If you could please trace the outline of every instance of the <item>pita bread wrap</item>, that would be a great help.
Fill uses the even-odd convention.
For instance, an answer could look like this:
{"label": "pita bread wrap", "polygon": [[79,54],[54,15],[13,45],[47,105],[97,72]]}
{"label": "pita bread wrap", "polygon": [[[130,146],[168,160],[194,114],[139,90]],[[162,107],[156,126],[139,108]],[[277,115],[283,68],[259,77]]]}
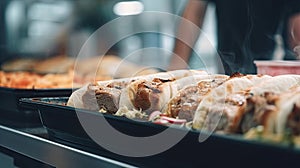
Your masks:
{"label": "pita bread wrap", "polygon": [[296,88],[300,87],[300,75],[279,75],[267,80],[260,84],[251,88],[248,93],[253,96],[247,98],[247,106],[244,118],[241,124],[241,131],[246,132],[253,127],[260,125],[264,125],[264,131],[274,133],[282,133],[284,129],[283,128],[286,121],[287,114],[291,112],[291,108],[295,103],[297,99],[298,92]]}
{"label": "pita bread wrap", "polygon": [[300,136],[300,87],[295,88],[297,89],[292,89],[290,93],[288,93],[281,95],[279,100],[275,103],[278,109],[275,122],[276,123],[275,128],[275,132],[278,134],[284,134],[287,129],[294,135]]}
{"label": "pita bread wrap", "polygon": [[292,89],[291,91],[284,94],[281,94],[279,99],[275,102],[275,104],[277,108],[276,112],[274,116],[275,120],[275,127],[274,129],[276,134],[284,134],[287,129],[289,129],[293,135],[300,135],[300,88],[299,86],[296,90]]}
{"label": "pita bread wrap", "polygon": [[176,80],[166,80],[158,78],[154,78],[154,79],[150,81],[145,79],[138,80],[133,82],[129,85],[122,91],[120,101],[119,108],[123,108],[125,107],[130,110],[141,110],[149,114],[154,111],[158,110],[160,111],[171,98],[177,94],[177,92],[188,84],[193,84],[197,83],[197,81],[211,78],[211,75],[193,75],[195,76],[190,76]]}
{"label": "pita bread wrap", "polygon": [[68,106],[72,106],[72,107],[85,109],[95,111],[100,111],[98,110],[106,111],[110,113],[113,113],[117,111],[119,99],[121,93],[121,89],[127,86],[127,85],[135,79],[127,78],[122,78],[124,79],[119,79],[113,80],[103,81],[92,84],[88,84],[79,89],[72,93],[67,103]]}
{"label": "pita bread wrap", "polygon": [[230,77],[226,75],[207,75],[206,77],[202,78],[198,78],[196,82],[186,82],[184,87],[178,91],[178,93],[168,101],[168,102],[164,107],[162,111],[167,116],[175,118],[186,119],[187,121],[191,121],[193,119],[195,111],[196,111],[197,107],[206,94],[212,89],[220,85],[224,82]]}
{"label": "pita bread wrap", "polygon": [[[264,96],[262,101],[256,102],[254,112],[246,114],[249,116],[251,114],[253,119],[244,121],[242,126],[251,124],[253,126],[261,125],[264,126],[264,133],[271,133],[280,135],[284,135],[287,131],[294,135],[300,135],[300,119],[299,121],[300,115],[300,86],[281,93],[272,94],[271,98],[267,96]],[[250,129],[246,129],[244,132],[248,131]],[[260,103],[264,101],[268,103]],[[259,104],[265,104],[262,106]]]}
{"label": "pita bread wrap", "polygon": [[128,85],[136,81],[141,80],[149,81],[154,79],[158,77],[164,80],[175,80],[189,76],[194,75],[204,75],[208,74],[204,71],[192,70],[176,70],[174,71],[164,72],[148,75],[138,76],[130,78],[126,78],[110,80],[106,81],[99,81],[93,84],[88,84],[83,87],[72,93],[67,104],[68,106],[72,106],[78,108],[82,108],[95,111],[104,111],[110,113],[114,113],[118,110],[121,93]]}
{"label": "pita bread wrap", "polygon": [[[236,76],[232,77],[221,85],[217,87],[210,91],[201,102],[197,108],[193,121],[192,125],[194,129],[205,129],[214,131],[216,129],[236,129],[240,121],[242,116],[240,112],[244,111],[240,108],[245,108],[244,103],[245,101],[243,97],[243,93],[248,89],[268,79],[272,78],[271,76],[263,75],[248,75],[244,76]],[[223,112],[227,112],[225,117],[222,119]],[[227,128],[220,128],[220,124],[221,126]]]}
{"label": "pita bread wrap", "polygon": [[268,80],[266,80],[258,85],[255,85],[255,86],[251,88],[251,94],[256,95],[262,94],[265,92],[281,93],[287,91],[292,88],[298,85],[300,85],[300,75],[280,75],[271,78]]}

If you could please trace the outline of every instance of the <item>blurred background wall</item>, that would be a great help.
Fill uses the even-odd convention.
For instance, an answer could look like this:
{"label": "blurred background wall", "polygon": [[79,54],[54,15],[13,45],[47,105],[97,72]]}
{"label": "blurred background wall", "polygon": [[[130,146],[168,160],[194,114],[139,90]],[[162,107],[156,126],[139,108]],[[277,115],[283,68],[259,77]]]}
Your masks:
{"label": "blurred background wall", "polygon": [[[77,56],[83,45],[95,31],[102,26],[119,17],[127,17],[132,15],[139,16],[141,12],[151,11],[164,12],[172,14],[180,15],[187,0],[148,0],[132,1],[110,0],[0,0],[0,51],[1,61],[9,59],[13,57],[49,57],[62,54],[73,57]],[[136,63],[152,66],[154,65],[163,68],[167,67],[174,43],[174,38],[160,33],[146,32],[135,34],[118,41],[107,53],[116,55]],[[206,16],[203,31],[206,36],[201,36],[194,49],[196,51],[191,59],[190,64],[191,68],[198,69],[204,66],[201,61],[205,60],[206,67],[212,72],[216,72],[216,67],[214,62],[216,53],[214,49],[216,42],[214,16],[214,6],[209,6],[208,14]],[[159,32],[162,30],[175,34],[176,27],[172,20],[164,20],[164,18],[142,18],[137,17],[121,25],[115,26],[112,31],[111,36],[118,36],[119,32],[130,30],[138,30],[144,27],[154,27]],[[96,38],[95,42],[87,47],[87,52],[94,53],[98,53],[93,51],[101,48],[101,43]]]}

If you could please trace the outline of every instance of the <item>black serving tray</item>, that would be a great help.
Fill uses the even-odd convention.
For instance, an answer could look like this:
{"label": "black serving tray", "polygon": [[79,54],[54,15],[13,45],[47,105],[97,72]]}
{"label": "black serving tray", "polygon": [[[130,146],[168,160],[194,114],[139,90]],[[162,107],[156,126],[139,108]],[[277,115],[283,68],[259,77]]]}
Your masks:
{"label": "black serving tray", "polygon": [[19,100],[22,98],[45,97],[69,96],[73,93],[71,88],[61,89],[20,89],[12,88],[0,87],[0,124],[12,127],[17,128],[37,127],[42,126],[40,118],[36,108],[29,107],[21,107],[19,104]]}
{"label": "black serving tray", "polygon": [[[218,167],[261,167],[265,166],[270,167],[299,167],[300,163],[300,151],[294,147],[257,141],[252,141],[244,139],[239,135],[231,135],[213,134],[205,141],[201,143],[198,140],[199,132],[192,130],[178,143],[167,151],[152,156],[142,157],[132,157],[122,156],[108,151],[97,144],[89,137],[82,127],[80,123],[74,108],[65,106],[68,99],[67,97],[59,97],[57,98],[33,98],[21,99],[21,105],[34,107],[39,109],[43,125],[45,126],[48,131],[49,137],[51,140],[83,150],[141,167]],[[107,114],[101,114],[98,112],[94,112],[81,109],[75,109],[80,113],[84,113],[91,117],[103,117],[114,127],[120,131],[129,135],[140,136],[146,136],[153,135],[164,130],[169,127],[163,125],[159,125],[149,122],[141,122]],[[173,131],[186,131],[186,128],[178,128],[172,127]],[[106,133],[99,133],[104,135]]]}

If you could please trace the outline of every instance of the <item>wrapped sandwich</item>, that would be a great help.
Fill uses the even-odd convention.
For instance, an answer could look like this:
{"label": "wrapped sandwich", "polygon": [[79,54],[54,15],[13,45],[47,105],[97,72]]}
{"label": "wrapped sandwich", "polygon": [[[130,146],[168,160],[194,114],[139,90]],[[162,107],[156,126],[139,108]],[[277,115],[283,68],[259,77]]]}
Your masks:
{"label": "wrapped sandwich", "polygon": [[164,107],[162,111],[163,113],[164,114],[170,117],[175,118],[184,119],[188,121],[189,121],[193,120],[194,116],[194,112],[195,112],[198,106],[201,101],[211,90],[220,85],[228,79],[228,76],[224,75],[208,75],[204,77],[199,79],[198,78],[196,82],[187,84],[180,90],[178,92],[174,97],[172,97]]}
{"label": "wrapped sandwich", "polygon": [[[74,92],[69,99],[67,105],[72,106],[78,108],[82,108],[90,110],[103,111],[114,114],[119,108],[125,106],[130,109],[145,109],[144,105],[136,103],[136,106],[130,104],[133,96],[134,96],[134,100],[140,101],[143,92],[140,87],[143,85],[143,87],[145,90],[148,86],[142,84],[150,83],[154,88],[154,85],[160,85],[158,89],[162,89],[165,95],[168,90],[168,84],[173,81],[190,76],[197,75],[207,75],[206,71],[186,70],[175,70],[177,71],[163,72],[159,73],[150,75],[139,76],[130,78],[125,78],[113,80],[95,82],[97,83],[87,85]],[[131,88],[136,88],[140,91],[135,90],[132,92]]]}
{"label": "wrapped sandwich", "polygon": [[216,130],[221,130],[227,132],[235,132],[237,129],[240,121],[241,121],[245,107],[246,96],[245,91],[251,87],[271,78],[273,78],[269,76],[265,75],[256,76],[258,75],[241,75],[239,76],[233,76],[228,80],[221,85],[210,91],[200,103],[196,110],[195,115],[193,121],[193,128],[196,129]]}
{"label": "wrapped sandwich", "polygon": [[[205,129],[230,133],[235,133],[246,132],[251,128],[260,125],[265,125],[267,130],[273,130],[274,122],[271,116],[276,116],[273,111],[275,110],[275,96],[291,89],[300,84],[299,83],[300,76],[294,75],[283,75],[281,76],[272,77],[266,76],[247,76],[239,78],[234,78],[225,82],[225,83],[215,89],[200,103],[193,121],[193,127],[197,129]],[[214,96],[218,94],[217,92],[223,90],[224,95]]]}

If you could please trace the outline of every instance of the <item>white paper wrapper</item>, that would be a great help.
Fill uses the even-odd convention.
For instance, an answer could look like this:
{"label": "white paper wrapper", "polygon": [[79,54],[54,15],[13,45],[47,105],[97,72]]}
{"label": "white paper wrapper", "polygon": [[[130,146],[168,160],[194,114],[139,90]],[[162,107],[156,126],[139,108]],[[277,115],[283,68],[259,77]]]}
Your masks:
{"label": "white paper wrapper", "polygon": [[85,85],[79,89],[73,92],[69,98],[68,103],[67,101],[67,106],[76,107],[74,108],[79,108],[83,109],[84,107],[84,105],[82,99],[82,95],[87,92],[87,88],[89,84],[87,84]]}

